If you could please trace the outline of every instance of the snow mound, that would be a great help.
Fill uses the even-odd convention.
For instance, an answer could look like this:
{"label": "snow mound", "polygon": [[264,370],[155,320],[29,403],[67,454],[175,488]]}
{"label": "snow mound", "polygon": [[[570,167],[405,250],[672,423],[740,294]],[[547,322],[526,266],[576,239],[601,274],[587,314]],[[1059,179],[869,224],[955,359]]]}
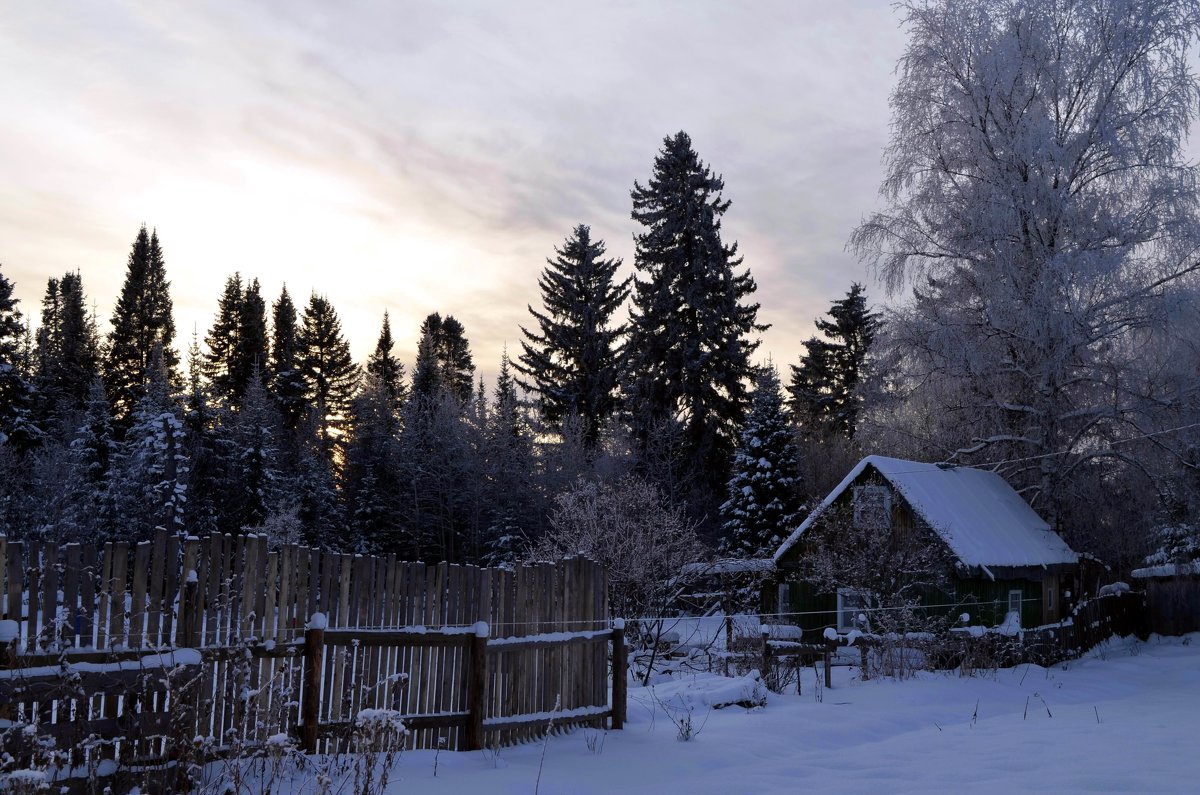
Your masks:
{"label": "snow mound", "polygon": [[756,670],[739,677],[727,677],[706,673],[699,673],[656,684],[646,688],[630,690],[630,697],[649,704],[657,703],[669,710],[704,708],[718,709],[729,706],[755,707],[767,705],[769,692],[763,683],[760,673]]}

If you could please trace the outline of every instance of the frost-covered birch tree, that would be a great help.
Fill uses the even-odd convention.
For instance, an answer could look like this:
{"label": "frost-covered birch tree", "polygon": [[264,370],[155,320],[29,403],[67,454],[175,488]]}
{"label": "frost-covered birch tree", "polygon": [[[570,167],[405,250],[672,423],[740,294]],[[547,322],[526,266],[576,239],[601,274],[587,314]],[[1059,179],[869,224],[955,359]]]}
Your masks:
{"label": "frost-covered birch tree", "polygon": [[910,405],[922,404],[937,412],[937,454],[970,463],[1006,462],[1000,469],[1050,521],[1065,525],[1070,492],[1084,480],[1112,478],[1115,467],[1135,474],[1142,464],[1125,443],[1165,424],[1163,409],[1178,397],[1163,393],[1139,361],[1200,266],[1197,167],[1187,161],[1183,147],[1200,95],[1189,59],[1200,25],[1200,4],[1193,0],[979,0],[908,0],[900,4],[910,36],[891,103],[894,119],[881,192],[888,206],[870,217],[852,234],[851,247],[872,265],[893,294],[912,283],[913,299],[889,317],[890,362]]}

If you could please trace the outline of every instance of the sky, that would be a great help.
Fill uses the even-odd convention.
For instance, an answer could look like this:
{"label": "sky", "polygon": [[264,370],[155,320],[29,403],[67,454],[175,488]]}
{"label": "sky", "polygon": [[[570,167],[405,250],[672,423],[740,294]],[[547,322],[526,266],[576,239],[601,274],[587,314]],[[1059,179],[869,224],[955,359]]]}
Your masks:
{"label": "sky", "polygon": [[463,322],[480,372],[494,374],[504,345],[517,353],[528,304],[540,309],[537,274],[575,225],[585,222],[632,274],[634,253],[630,189],[648,178],[664,137],[685,129],[700,157],[725,179],[724,241],[737,243],[758,286],[759,320],[771,324],[756,355],[783,367],[796,362],[817,318],[858,279],[881,298],[864,267],[843,247],[856,224],[875,207],[890,119],[887,102],[905,39],[889,0],[750,2],[345,2],[96,2],[61,4],[0,0],[0,175],[0,265],[34,318],[48,278],[77,269],[106,332],[133,240],[142,223],[157,229],[166,257],[181,351],[195,329],[203,340],[227,276],[258,277],[270,302],[284,283],[299,305],[314,291],[331,299],[358,360],[371,352],[386,308],[402,361],[413,361],[420,322],[430,311],[453,315]]}

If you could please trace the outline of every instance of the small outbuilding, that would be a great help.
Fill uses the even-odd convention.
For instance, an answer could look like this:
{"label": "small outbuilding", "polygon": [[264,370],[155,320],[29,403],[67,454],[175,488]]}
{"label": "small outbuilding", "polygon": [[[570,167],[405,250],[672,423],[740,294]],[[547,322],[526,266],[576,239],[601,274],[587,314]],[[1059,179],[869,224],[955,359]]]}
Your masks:
{"label": "small outbuilding", "polygon": [[777,585],[775,604],[765,607],[789,615],[806,630],[850,629],[867,601],[861,593],[814,584],[803,563],[818,545],[827,550],[841,543],[863,543],[847,530],[870,518],[889,535],[917,548],[937,552],[935,565],[944,568],[937,590],[924,590],[920,596],[929,613],[956,617],[966,611],[972,623],[997,624],[1019,617],[1020,625],[1027,628],[1059,621],[1081,595],[1080,558],[1002,477],[993,472],[969,467],[932,464],[873,455],[861,460],[776,551]]}

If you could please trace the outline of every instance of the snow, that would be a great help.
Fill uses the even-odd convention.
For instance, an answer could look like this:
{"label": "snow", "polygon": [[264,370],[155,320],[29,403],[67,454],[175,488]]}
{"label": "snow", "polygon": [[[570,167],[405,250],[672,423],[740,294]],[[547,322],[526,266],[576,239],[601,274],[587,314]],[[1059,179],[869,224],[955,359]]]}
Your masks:
{"label": "snow", "polygon": [[[405,751],[391,774],[386,795],[417,792],[432,795],[456,795],[463,792],[530,793],[536,785],[544,795],[599,795],[616,792],[632,795],[757,793],[787,795],[801,791],[866,792],[1191,792],[1200,776],[1200,754],[1195,754],[1195,738],[1200,730],[1200,633],[1180,638],[1112,641],[1064,667],[1019,666],[974,678],[951,673],[923,673],[910,680],[875,679],[862,683],[854,667],[834,667],[832,691],[814,688],[815,677],[805,675],[802,694],[767,695],[761,708],[726,705],[731,697],[755,694],[756,673],[734,679],[708,674],[678,677],[647,688],[630,687],[627,724],[622,732],[582,728],[535,743],[480,752]],[[547,722],[596,713],[587,709],[539,713]],[[679,722],[690,721],[692,740],[680,742]]]}
{"label": "snow", "polygon": [[19,635],[19,625],[17,621],[9,620],[0,620],[0,645],[6,645],[16,639]]}
{"label": "snow", "polygon": [[1000,476],[992,472],[968,467],[942,468],[936,465],[880,456],[868,456],[862,460],[784,542],[774,555],[777,562],[794,545],[813,522],[869,467],[879,472],[930,525],[963,564],[976,567],[1022,566],[1045,566],[1077,563],[1079,557],[1021,498]]}
{"label": "snow", "polygon": [[1120,595],[1131,592],[1131,586],[1124,582],[1119,581],[1104,586],[1099,589],[1098,596]]}
{"label": "snow", "polygon": [[1143,579],[1158,577],[1189,576],[1200,576],[1200,561],[1188,564],[1164,564],[1135,569],[1131,573],[1134,578]]}
{"label": "snow", "polygon": [[589,639],[603,636],[607,637],[611,635],[611,630],[594,630],[567,632],[557,632],[523,636],[514,636],[490,639],[488,645],[492,646],[527,643],[560,643],[574,639]]}
{"label": "snow", "polygon": [[328,621],[327,616],[323,613],[317,612],[312,615],[307,622],[306,629],[316,629],[325,630],[328,626]]}
{"label": "snow", "polygon": [[682,574],[703,576],[710,575],[752,573],[768,573],[774,570],[775,566],[774,560],[769,558],[759,558],[739,559],[731,558],[718,560],[708,563],[693,563],[683,567]]}

